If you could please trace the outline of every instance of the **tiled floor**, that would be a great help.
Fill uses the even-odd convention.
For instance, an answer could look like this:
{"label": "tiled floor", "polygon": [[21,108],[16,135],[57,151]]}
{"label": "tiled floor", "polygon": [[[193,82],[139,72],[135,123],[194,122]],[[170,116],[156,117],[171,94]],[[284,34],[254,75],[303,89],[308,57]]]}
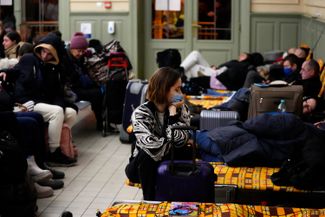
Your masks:
{"label": "tiled floor", "polygon": [[66,176],[64,180],[65,185],[63,189],[56,190],[53,197],[38,200],[38,216],[43,217],[59,217],[64,210],[72,211],[74,217],[95,217],[97,209],[102,211],[114,201],[121,200],[129,200],[131,199],[138,200],[142,198],[142,191],[134,187],[129,187],[124,184],[126,177],[124,173],[124,169],[130,153],[130,144],[121,144],[118,135],[110,135],[106,137],[102,137],[100,133],[95,130],[95,121],[93,116],[88,111],[83,119],[73,128],[73,141],[77,144],[79,151],[78,165],[70,168],[57,168],[65,172]]}

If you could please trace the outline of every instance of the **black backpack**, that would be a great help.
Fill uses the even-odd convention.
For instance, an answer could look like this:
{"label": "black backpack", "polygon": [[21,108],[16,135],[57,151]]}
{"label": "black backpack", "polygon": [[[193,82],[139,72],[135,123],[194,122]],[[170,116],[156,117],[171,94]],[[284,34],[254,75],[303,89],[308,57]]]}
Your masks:
{"label": "black backpack", "polygon": [[26,173],[27,169],[27,163],[26,158],[24,154],[18,144],[15,138],[7,131],[2,131],[0,134],[0,172],[1,176],[0,181],[0,217],[14,217],[18,216],[33,217],[35,216],[36,207],[36,199],[37,197],[34,185]]}

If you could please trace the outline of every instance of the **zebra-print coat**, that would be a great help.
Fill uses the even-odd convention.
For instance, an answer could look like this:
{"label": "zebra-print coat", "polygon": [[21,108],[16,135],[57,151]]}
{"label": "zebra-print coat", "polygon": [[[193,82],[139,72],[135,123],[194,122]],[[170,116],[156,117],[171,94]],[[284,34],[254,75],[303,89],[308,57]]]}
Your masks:
{"label": "zebra-print coat", "polygon": [[[184,104],[179,110],[177,115],[173,116],[169,116],[168,108],[164,114],[164,124],[162,125],[159,121],[156,107],[153,102],[146,102],[135,109],[133,113],[131,118],[133,127],[133,132],[136,138],[136,147],[133,153],[133,157],[137,156],[138,151],[137,149],[139,148],[146,152],[153,160],[158,161],[162,160],[163,157],[167,155],[170,149],[171,141],[171,126],[179,125],[190,126],[190,113],[188,107]],[[175,130],[174,137],[174,143],[176,147],[181,147],[187,142],[190,137],[190,132],[187,130]]]}

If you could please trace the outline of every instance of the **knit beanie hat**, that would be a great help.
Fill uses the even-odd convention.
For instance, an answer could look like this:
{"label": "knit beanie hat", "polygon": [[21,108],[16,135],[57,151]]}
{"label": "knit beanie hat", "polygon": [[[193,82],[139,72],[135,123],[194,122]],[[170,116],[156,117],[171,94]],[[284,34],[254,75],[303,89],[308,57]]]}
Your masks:
{"label": "knit beanie hat", "polygon": [[86,49],[88,47],[88,43],[83,33],[81,32],[78,32],[74,33],[74,34],[71,39],[70,46],[71,49]]}

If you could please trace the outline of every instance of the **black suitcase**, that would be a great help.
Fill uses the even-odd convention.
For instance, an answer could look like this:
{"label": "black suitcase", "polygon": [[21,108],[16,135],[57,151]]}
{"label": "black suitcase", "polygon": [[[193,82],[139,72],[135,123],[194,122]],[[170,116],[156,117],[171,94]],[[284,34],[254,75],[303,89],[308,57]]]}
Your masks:
{"label": "black suitcase", "polygon": [[103,119],[103,129],[102,134],[103,136],[107,136],[109,132],[110,124],[110,123],[117,124],[121,124],[122,122],[123,105],[124,101],[125,94],[127,82],[129,81],[125,80],[108,80],[106,84],[106,88],[104,97],[103,102],[103,111],[102,115]]}
{"label": "black suitcase", "polygon": [[230,111],[212,110],[202,110],[200,114],[200,130],[208,130],[213,129],[219,127],[226,126],[230,123],[229,122],[236,120],[239,120],[239,116],[238,112],[234,111]]}
{"label": "black suitcase", "polygon": [[131,142],[130,139],[129,132],[128,134],[127,129],[131,123],[131,116],[135,108],[136,108],[145,101],[147,89],[148,87],[148,83],[147,81],[135,80],[130,80],[127,85],[126,90],[124,104],[123,109],[122,122],[122,126],[120,130],[120,141],[124,143],[128,143]]}
{"label": "black suitcase", "polygon": [[[214,183],[216,179],[212,165],[207,162],[203,161],[195,162],[195,143],[194,141],[193,150],[193,157],[192,161],[190,160],[174,161],[173,156],[174,147],[171,148],[172,156],[170,161],[163,161],[158,168],[157,175],[156,187],[155,200],[160,201],[173,201],[196,202],[214,202]],[[174,129],[184,129],[184,127],[176,127],[172,129],[172,135],[174,135]],[[190,127],[186,129],[194,129]]]}

